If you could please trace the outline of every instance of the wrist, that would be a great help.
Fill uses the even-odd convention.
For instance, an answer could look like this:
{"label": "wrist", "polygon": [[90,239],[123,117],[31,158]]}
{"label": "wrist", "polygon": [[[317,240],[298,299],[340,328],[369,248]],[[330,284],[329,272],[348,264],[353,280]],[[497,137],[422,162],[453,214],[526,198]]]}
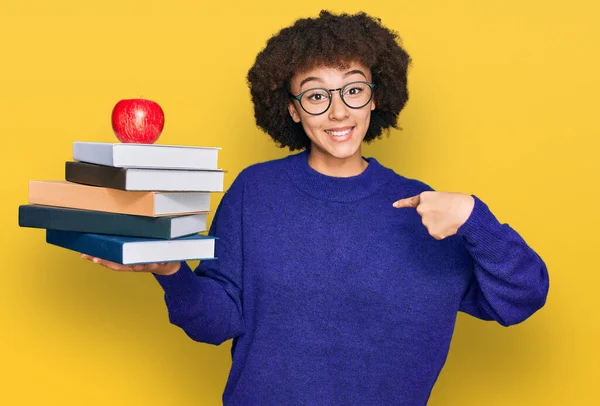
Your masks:
{"label": "wrist", "polygon": [[167,276],[172,275],[179,271],[181,267],[181,263],[179,262],[170,262],[168,263],[167,263],[157,271],[153,271],[153,273],[158,274],[156,275]]}
{"label": "wrist", "polygon": [[463,225],[469,218],[472,214],[474,208],[475,202],[474,197],[470,195],[463,195],[464,204],[460,207],[460,213],[459,215],[461,222],[459,227]]}

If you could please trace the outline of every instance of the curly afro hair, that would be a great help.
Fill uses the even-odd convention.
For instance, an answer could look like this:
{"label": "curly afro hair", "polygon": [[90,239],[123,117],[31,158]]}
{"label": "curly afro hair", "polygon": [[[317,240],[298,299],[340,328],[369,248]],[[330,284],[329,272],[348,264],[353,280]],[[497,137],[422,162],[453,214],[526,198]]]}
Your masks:
{"label": "curly afro hair", "polygon": [[408,100],[407,71],[410,61],[409,55],[399,44],[400,39],[396,33],[383,26],[380,19],[374,18],[362,12],[354,15],[343,14],[335,15],[323,9],[317,18],[298,19],[292,26],[283,29],[269,40],[266,46],[258,55],[247,76],[248,84],[254,106],[256,124],[271,136],[280,148],[288,147],[291,151],[309,148],[311,143],[300,124],[293,121],[287,108],[290,98],[290,81],[295,74],[309,71],[317,67],[347,68],[352,62],[357,62],[370,69],[376,87],[374,96],[376,107],[371,114],[370,125],[363,141],[369,142],[380,137],[383,131],[396,128],[398,115]]}

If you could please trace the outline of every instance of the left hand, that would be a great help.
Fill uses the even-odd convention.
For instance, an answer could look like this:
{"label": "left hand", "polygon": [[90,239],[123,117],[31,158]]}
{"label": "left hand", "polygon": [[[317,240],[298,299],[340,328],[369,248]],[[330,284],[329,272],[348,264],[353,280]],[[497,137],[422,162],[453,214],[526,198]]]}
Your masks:
{"label": "left hand", "polygon": [[474,206],[475,200],[471,195],[461,193],[426,191],[415,196],[399,200],[393,203],[393,206],[397,208],[416,208],[417,213],[422,217],[422,221],[431,236],[440,241],[445,238],[456,234],[457,230],[465,223],[471,214]]}

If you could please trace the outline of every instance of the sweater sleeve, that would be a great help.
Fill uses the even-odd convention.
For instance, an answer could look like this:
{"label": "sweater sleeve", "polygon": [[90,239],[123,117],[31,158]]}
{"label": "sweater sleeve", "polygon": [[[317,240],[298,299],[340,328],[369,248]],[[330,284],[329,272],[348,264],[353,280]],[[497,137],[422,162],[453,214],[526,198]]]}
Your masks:
{"label": "sweater sleeve", "polygon": [[501,224],[479,198],[473,196],[476,202],[469,218],[459,229],[457,234],[462,236],[467,250],[473,258],[474,270],[471,281],[460,305],[460,310],[481,319],[488,320],[495,320],[505,327],[522,322],[545,304],[549,287],[549,277],[545,263],[526,243],[519,234],[506,224]]}
{"label": "sweater sleeve", "polygon": [[197,341],[218,345],[227,340],[242,335],[244,330],[241,295],[243,258],[242,245],[242,207],[243,185],[239,177],[224,195],[218,207],[211,225],[209,235],[218,237],[215,243],[215,259],[202,261],[194,272],[184,261],[178,273],[166,276],[154,275],[164,290],[166,303],[171,323],[182,328],[189,337]]}

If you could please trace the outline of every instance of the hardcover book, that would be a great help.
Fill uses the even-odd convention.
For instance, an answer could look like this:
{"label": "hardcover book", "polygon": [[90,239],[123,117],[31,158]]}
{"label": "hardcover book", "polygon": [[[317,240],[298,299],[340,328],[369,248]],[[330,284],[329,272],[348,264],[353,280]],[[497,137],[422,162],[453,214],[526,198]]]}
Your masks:
{"label": "hardcover book", "polygon": [[214,251],[215,237],[197,234],[170,240],[153,239],[106,235],[57,230],[46,230],[46,242],[53,245],[125,265],[147,263],[214,259]]}
{"label": "hardcover book", "polygon": [[117,167],[146,168],[180,169],[203,170],[217,170],[217,159],[220,148],[147,144],[122,143],[75,142],[73,146],[73,160]]}
{"label": "hardcover book", "polygon": [[109,188],[85,185],[64,181],[29,181],[29,203],[33,204],[62,207],[155,217],[159,216],[189,214],[210,211],[210,192],[159,192],[125,191]]}
{"label": "hardcover book", "polygon": [[19,210],[19,226],[24,227],[38,228],[101,234],[118,235],[164,239],[171,239],[206,231],[207,227],[206,213],[177,216],[153,217],[120,214],[115,213],[36,205],[20,205]]}
{"label": "hardcover book", "polygon": [[156,169],[122,168],[79,162],[66,162],[65,169],[65,177],[67,181],[89,185],[99,186],[123,190],[146,191],[198,191],[223,192],[224,176],[224,171]]}

